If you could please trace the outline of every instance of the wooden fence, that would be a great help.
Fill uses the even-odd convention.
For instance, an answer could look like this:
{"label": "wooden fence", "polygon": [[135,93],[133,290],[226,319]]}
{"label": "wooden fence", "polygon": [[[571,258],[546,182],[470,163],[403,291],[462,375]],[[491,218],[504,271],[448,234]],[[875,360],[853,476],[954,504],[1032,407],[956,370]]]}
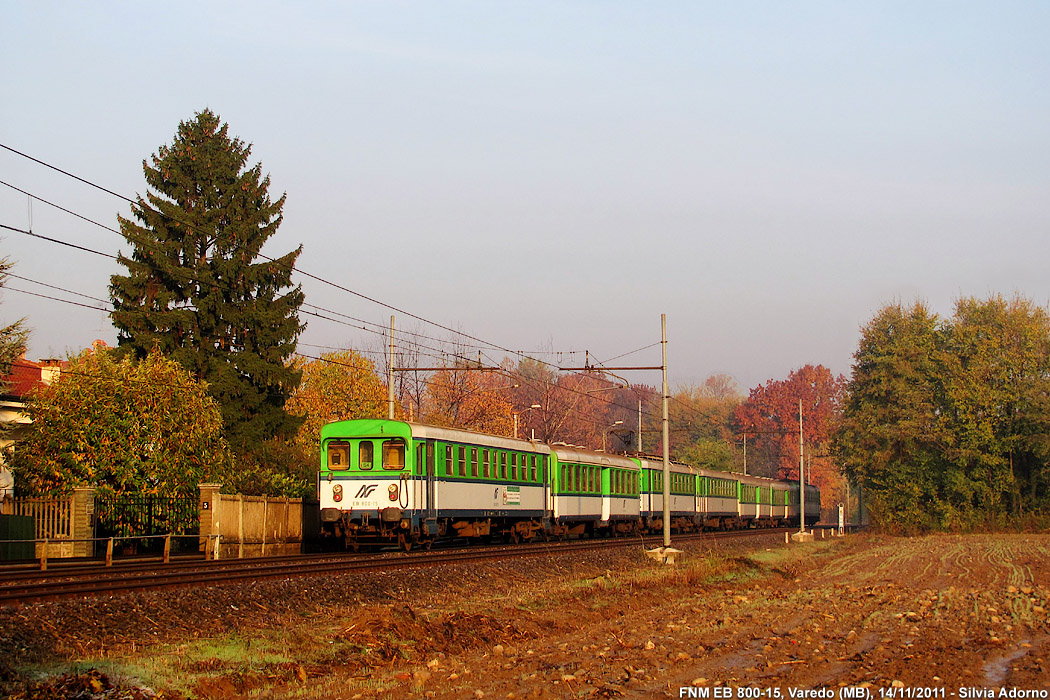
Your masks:
{"label": "wooden fence", "polygon": [[[60,541],[73,539],[74,509],[74,497],[70,496],[57,499],[15,499],[13,503],[13,515],[33,517],[35,524],[35,539],[48,541],[47,556],[52,557],[74,557],[74,543]],[[38,542],[35,546],[35,556],[40,557],[43,553],[44,543]]]}
{"label": "wooden fence", "polygon": [[303,499],[221,494],[217,484],[201,484],[201,512],[200,534],[202,538],[200,546],[203,551],[206,546],[205,536],[221,535],[221,548],[219,554],[220,558],[236,558],[296,554],[301,551],[303,539]]}

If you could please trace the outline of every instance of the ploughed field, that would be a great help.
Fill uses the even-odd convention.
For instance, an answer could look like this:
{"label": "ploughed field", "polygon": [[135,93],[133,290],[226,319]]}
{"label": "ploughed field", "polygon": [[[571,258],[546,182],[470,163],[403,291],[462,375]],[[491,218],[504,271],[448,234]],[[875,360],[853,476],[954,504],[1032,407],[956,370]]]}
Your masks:
{"label": "ploughed field", "polygon": [[178,697],[431,698],[890,697],[1009,697],[1050,687],[1050,535],[990,535],[895,538],[865,535],[786,546],[781,536],[756,534],[753,538],[687,547],[686,560],[676,568],[653,564],[634,546],[565,559],[531,558],[481,566],[444,565],[437,568],[136,594],[117,598],[57,602],[0,611],[0,696],[110,698]]}

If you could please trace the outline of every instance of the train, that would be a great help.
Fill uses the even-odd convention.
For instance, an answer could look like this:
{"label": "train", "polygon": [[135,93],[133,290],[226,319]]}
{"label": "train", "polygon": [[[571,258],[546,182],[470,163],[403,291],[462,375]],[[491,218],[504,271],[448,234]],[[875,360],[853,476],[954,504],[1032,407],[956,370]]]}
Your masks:
{"label": "train", "polygon": [[[317,486],[322,540],[351,549],[395,544],[404,550],[452,539],[522,542],[576,537],[629,536],[663,531],[663,460],[639,454],[623,455],[592,451],[561,443],[546,443],[397,420],[355,419],[328,423],[322,428]],[[800,523],[800,483],[729,473],[673,462],[670,467],[669,512],[672,529],[679,532],[781,526]],[[806,525],[816,523],[820,514],[820,492],[815,486],[805,485]]]}

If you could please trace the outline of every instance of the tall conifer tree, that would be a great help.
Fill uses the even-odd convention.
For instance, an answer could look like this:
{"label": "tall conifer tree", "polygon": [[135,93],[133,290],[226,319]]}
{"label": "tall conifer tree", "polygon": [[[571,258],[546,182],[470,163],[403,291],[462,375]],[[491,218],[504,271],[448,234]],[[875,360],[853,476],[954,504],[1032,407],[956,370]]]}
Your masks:
{"label": "tall conifer tree", "polygon": [[222,410],[228,438],[235,449],[248,450],[261,439],[291,436],[300,422],[283,410],[286,399],[299,382],[300,372],[286,365],[303,326],[297,316],[304,297],[300,286],[292,287],[291,272],[302,246],[275,260],[260,257],[260,250],[281,224],[285,194],[273,203],[268,194],[270,179],[262,174],[261,164],[246,167],[252,146],[228,135],[228,125],[207,108],[190,121],[181,122],[171,146],[162,146],[143,167],[149,191],[132,206],[133,219],[118,217],[122,233],[133,248],[131,257],[117,257],[129,273],[112,276],[110,288],[120,349],[142,358],[155,348],[178,361],[195,376],[205,381]]}

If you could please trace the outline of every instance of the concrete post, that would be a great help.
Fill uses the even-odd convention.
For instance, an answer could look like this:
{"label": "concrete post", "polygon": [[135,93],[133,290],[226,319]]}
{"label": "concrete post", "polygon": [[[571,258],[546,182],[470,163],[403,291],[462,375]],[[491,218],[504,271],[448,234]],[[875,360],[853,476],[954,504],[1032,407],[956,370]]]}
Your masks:
{"label": "concrete post", "polygon": [[199,551],[207,553],[209,538],[220,533],[220,492],[221,484],[215,483],[200,483],[198,486],[200,494],[199,509]]}
{"label": "concrete post", "polygon": [[93,556],[94,552],[93,542],[81,540],[91,540],[94,536],[94,522],[95,506],[94,502],[95,490],[93,486],[74,487],[72,503],[71,539],[74,540],[72,553],[73,557],[86,557]]}

